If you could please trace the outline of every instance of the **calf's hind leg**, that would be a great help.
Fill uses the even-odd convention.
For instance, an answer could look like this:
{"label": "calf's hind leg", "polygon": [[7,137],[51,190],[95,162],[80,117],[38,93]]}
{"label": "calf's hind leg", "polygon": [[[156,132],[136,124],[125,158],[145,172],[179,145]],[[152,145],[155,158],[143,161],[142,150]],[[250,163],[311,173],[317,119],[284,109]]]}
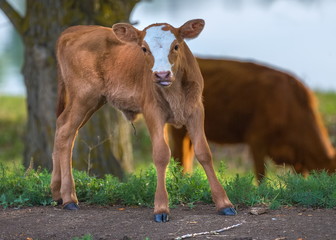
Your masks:
{"label": "calf's hind leg", "polygon": [[75,99],[66,106],[64,110],[58,118],[56,124],[56,129],[53,156],[53,167],[51,183],[52,198],[60,203],[63,203],[65,209],[73,210],[78,209],[77,205],[78,201],[76,194],[74,181],[72,171],[72,150],[74,141],[77,134],[78,130],[98,108],[102,106],[102,102],[98,100],[85,101],[85,99]]}

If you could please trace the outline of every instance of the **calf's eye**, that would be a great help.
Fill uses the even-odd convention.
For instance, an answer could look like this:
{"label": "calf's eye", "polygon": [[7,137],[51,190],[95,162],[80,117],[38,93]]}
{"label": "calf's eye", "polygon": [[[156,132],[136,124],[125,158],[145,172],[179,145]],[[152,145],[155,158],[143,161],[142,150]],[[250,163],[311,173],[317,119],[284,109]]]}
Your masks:
{"label": "calf's eye", "polygon": [[176,52],[179,48],[179,46],[177,45],[175,45],[174,50],[176,50]]}
{"label": "calf's eye", "polygon": [[148,50],[144,47],[142,47],[143,52],[146,53],[147,51]]}

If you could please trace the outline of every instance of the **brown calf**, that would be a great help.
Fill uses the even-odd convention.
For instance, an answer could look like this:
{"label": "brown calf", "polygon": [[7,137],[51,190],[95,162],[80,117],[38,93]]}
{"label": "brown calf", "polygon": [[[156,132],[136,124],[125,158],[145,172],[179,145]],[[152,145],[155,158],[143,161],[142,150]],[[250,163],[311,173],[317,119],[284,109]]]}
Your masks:
{"label": "brown calf", "polygon": [[203,79],[196,61],[184,40],[197,37],[204,27],[204,21],[199,19],[189,21],[179,28],[175,28],[168,24],[153,24],[141,31],[128,24],[116,24],[111,28],[96,26],[80,26],[72,27],[64,31],[58,40],[57,49],[59,80],[57,121],[53,157],[53,168],[51,186],[53,199],[63,203],[65,209],[73,210],[78,209],[74,181],[72,173],[72,148],[78,129],[82,127],[95,111],[107,102],[123,112],[130,121],[134,120],[137,114],[142,113],[146,122],[152,142],[153,159],[157,172],[157,186],[154,203],[154,219],[158,222],[168,222],[168,196],[165,184],[165,175],[170,156],[170,150],[164,138],[164,127],[166,123],[187,127],[191,140],[195,147],[196,156],[204,168],[207,175],[216,207],[220,214],[229,215],[235,215],[235,210],[215,175],[212,162],[212,157],[204,133],[204,113],[202,101]]}
{"label": "brown calf", "polygon": [[[328,135],[317,110],[313,94],[299,81],[289,74],[264,66],[253,63],[225,60],[197,59],[204,79],[205,134],[208,140],[221,144],[248,143],[253,157],[257,179],[260,181],[265,174],[264,159],[267,155],[276,163],[293,165],[295,170],[300,173],[305,173],[310,170],[317,169],[325,169],[334,172],[336,165],[336,159],[335,152],[329,140]],[[191,171],[193,154],[191,145],[185,129],[177,129],[171,128],[173,144],[172,151],[172,156],[181,161],[186,171]]]}

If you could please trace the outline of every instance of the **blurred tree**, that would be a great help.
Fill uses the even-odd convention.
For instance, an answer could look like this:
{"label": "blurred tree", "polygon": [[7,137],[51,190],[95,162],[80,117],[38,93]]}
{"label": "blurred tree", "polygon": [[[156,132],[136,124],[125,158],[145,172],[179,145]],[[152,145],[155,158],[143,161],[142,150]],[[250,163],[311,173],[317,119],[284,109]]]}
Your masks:
{"label": "blurred tree", "polygon": [[[32,162],[34,167],[41,166],[49,169],[53,168],[51,158],[55,128],[55,109],[57,86],[56,75],[55,44],[60,33],[69,26],[82,24],[89,25],[95,24],[109,26],[117,22],[127,22],[132,9],[139,0],[93,0],[89,1],[73,0],[26,0],[26,13],[22,16],[5,0],[0,0],[0,7],[9,19],[21,37],[25,47],[23,73],[27,90],[28,121],[25,142],[24,163],[26,167]],[[123,171],[130,171],[132,167],[132,150],[130,138],[130,126],[122,116],[117,111],[104,107],[98,111],[86,125],[80,130],[74,150],[74,166],[80,169],[90,170],[93,174],[101,175],[108,172],[122,178]]]}

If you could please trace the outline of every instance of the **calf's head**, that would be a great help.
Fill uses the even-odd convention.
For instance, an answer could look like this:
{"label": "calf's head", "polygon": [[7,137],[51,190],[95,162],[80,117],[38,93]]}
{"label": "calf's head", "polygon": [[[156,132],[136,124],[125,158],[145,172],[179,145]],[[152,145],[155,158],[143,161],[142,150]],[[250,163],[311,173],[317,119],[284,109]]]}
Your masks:
{"label": "calf's head", "polygon": [[116,24],[112,27],[116,35],[121,41],[134,42],[138,44],[145,56],[148,67],[152,73],[152,81],[163,87],[169,87],[174,81],[178,70],[182,67],[183,59],[186,49],[186,44],[184,43],[184,39],[192,39],[197,37],[203,29],[205,22],[201,19],[195,19],[187,22],[178,28],[175,28],[170,25],[165,23],[153,24],[140,31],[129,24],[123,23]]}

